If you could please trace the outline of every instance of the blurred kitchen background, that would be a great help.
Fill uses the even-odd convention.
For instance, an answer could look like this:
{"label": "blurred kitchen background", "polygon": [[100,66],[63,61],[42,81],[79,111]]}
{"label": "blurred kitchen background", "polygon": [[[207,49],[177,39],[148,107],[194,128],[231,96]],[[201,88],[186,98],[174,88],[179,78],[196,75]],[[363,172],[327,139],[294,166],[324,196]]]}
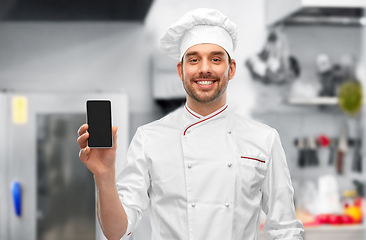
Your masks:
{"label": "blurred kitchen background", "polygon": [[[305,224],[304,240],[329,239],[365,239],[365,226],[362,214],[364,203],[364,187],[366,180],[364,139],[366,135],[365,105],[362,100],[366,82],[366,61],[365,0],[230,0],[226,1],[214,0],[122,0],[75,0],[71,1],[17,0],[0,0],[0,240],[36,239],[55,240],[104,239],[95,217],[93,176],[78,159],[77,128],[85,122],[85,100],[99,98],[112,100],[113,123],[119,127],[117,161],[117,171],[122,170],[128,145],[138,126],[160,118],[184,103],[185,93],[175,69],[176,62],[160,52],[158,45],[159,39],[169,26],[188,10],[199,7],[217,8],[237,24],[239,41],[234,57],[237,62],[237,72],[228,89],[228,104],[236,111],[276,128],[280,134],[294,186],[297,217]],[[129,238],[133,240],[148,240],[151,232],[147,212],[139,227]],[[267,238],[262,233],[260,239]]]}

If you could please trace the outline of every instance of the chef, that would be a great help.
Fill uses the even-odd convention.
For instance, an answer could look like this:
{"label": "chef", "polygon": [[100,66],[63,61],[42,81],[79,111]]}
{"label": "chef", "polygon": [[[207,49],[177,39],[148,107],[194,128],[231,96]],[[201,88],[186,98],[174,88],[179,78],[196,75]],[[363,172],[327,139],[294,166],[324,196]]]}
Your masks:
{"label": "chef", "polygon": [[[87,145],[88,132],[86,123],[79,130],[80,159],[93,173],[97,188],[97,215],[104,234],[109,239],[123,239],[134,231],[142,217],[144,210],[149,209],[153,240],[227,240],[253,240],[259,238],[261,208],[267,215],[264,231],[273,239],[302,239],[303,224],[295,217],[293,198],[293,189],[285,156],[277,130],[232,112],[226,101],[228,83],[235,76],[236,62],[232,57],[237,43],[237,34],[236,25],[216,9],[195,9],[185,14],[179,21],[171,26],[161,40],[161,49],[171,57],[178,59],[177,71],[187,94],[186,104],[177,110],[157,121],[139,127],[130,145],[127,155],[127,165],[115,181],[114,169],[116,144],[110,149],[90,149]],[[113,127],[114,144],[116,142],[117,127]]]}

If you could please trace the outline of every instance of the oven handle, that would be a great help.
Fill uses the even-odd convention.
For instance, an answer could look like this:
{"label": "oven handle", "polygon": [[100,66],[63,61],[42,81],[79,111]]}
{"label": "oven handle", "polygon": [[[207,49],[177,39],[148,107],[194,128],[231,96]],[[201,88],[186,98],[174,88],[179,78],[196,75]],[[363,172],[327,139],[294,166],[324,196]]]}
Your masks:
{"label": "oven handle", "polygon": [[16,216],[20,217],[22,212],[22,188],[20,182],[16,181],[14,181],[11,186],[12,197],[13,199],[14,208]]}

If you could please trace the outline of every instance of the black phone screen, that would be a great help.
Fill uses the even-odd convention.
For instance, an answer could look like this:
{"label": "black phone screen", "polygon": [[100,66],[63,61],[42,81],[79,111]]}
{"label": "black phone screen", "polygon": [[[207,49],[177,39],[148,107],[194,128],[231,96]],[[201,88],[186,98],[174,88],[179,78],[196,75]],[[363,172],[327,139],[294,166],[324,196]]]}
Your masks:
{"label": "black phone screen", "polygon": [[89,132],[88,145],[91,148],[110,148],[113,146],[112,135],[112,127],[111,106],[111,102],[108,100],[88,100],[86,104],[87,110],[87,122],[89,126],[88,131]]}

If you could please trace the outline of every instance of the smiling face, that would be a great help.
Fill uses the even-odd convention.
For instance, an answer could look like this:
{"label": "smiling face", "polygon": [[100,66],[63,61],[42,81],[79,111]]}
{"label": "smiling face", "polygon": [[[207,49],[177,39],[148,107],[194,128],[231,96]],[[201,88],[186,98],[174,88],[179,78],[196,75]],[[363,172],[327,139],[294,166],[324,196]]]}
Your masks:
{"label": "smiling face", "polygon": [[223,48],[215,44],[200,44],[190,47],[183,56],[183,61],[177,64],[177,70],[187,94],[187,102],[192,109],[192,106],[207,105],[215,105],[218,109],[226,103],[226,91],[229,80],[233,78],[235,74],[236,66],[235,60],[231,60],[231,65],[229,62],[229,56]]}

